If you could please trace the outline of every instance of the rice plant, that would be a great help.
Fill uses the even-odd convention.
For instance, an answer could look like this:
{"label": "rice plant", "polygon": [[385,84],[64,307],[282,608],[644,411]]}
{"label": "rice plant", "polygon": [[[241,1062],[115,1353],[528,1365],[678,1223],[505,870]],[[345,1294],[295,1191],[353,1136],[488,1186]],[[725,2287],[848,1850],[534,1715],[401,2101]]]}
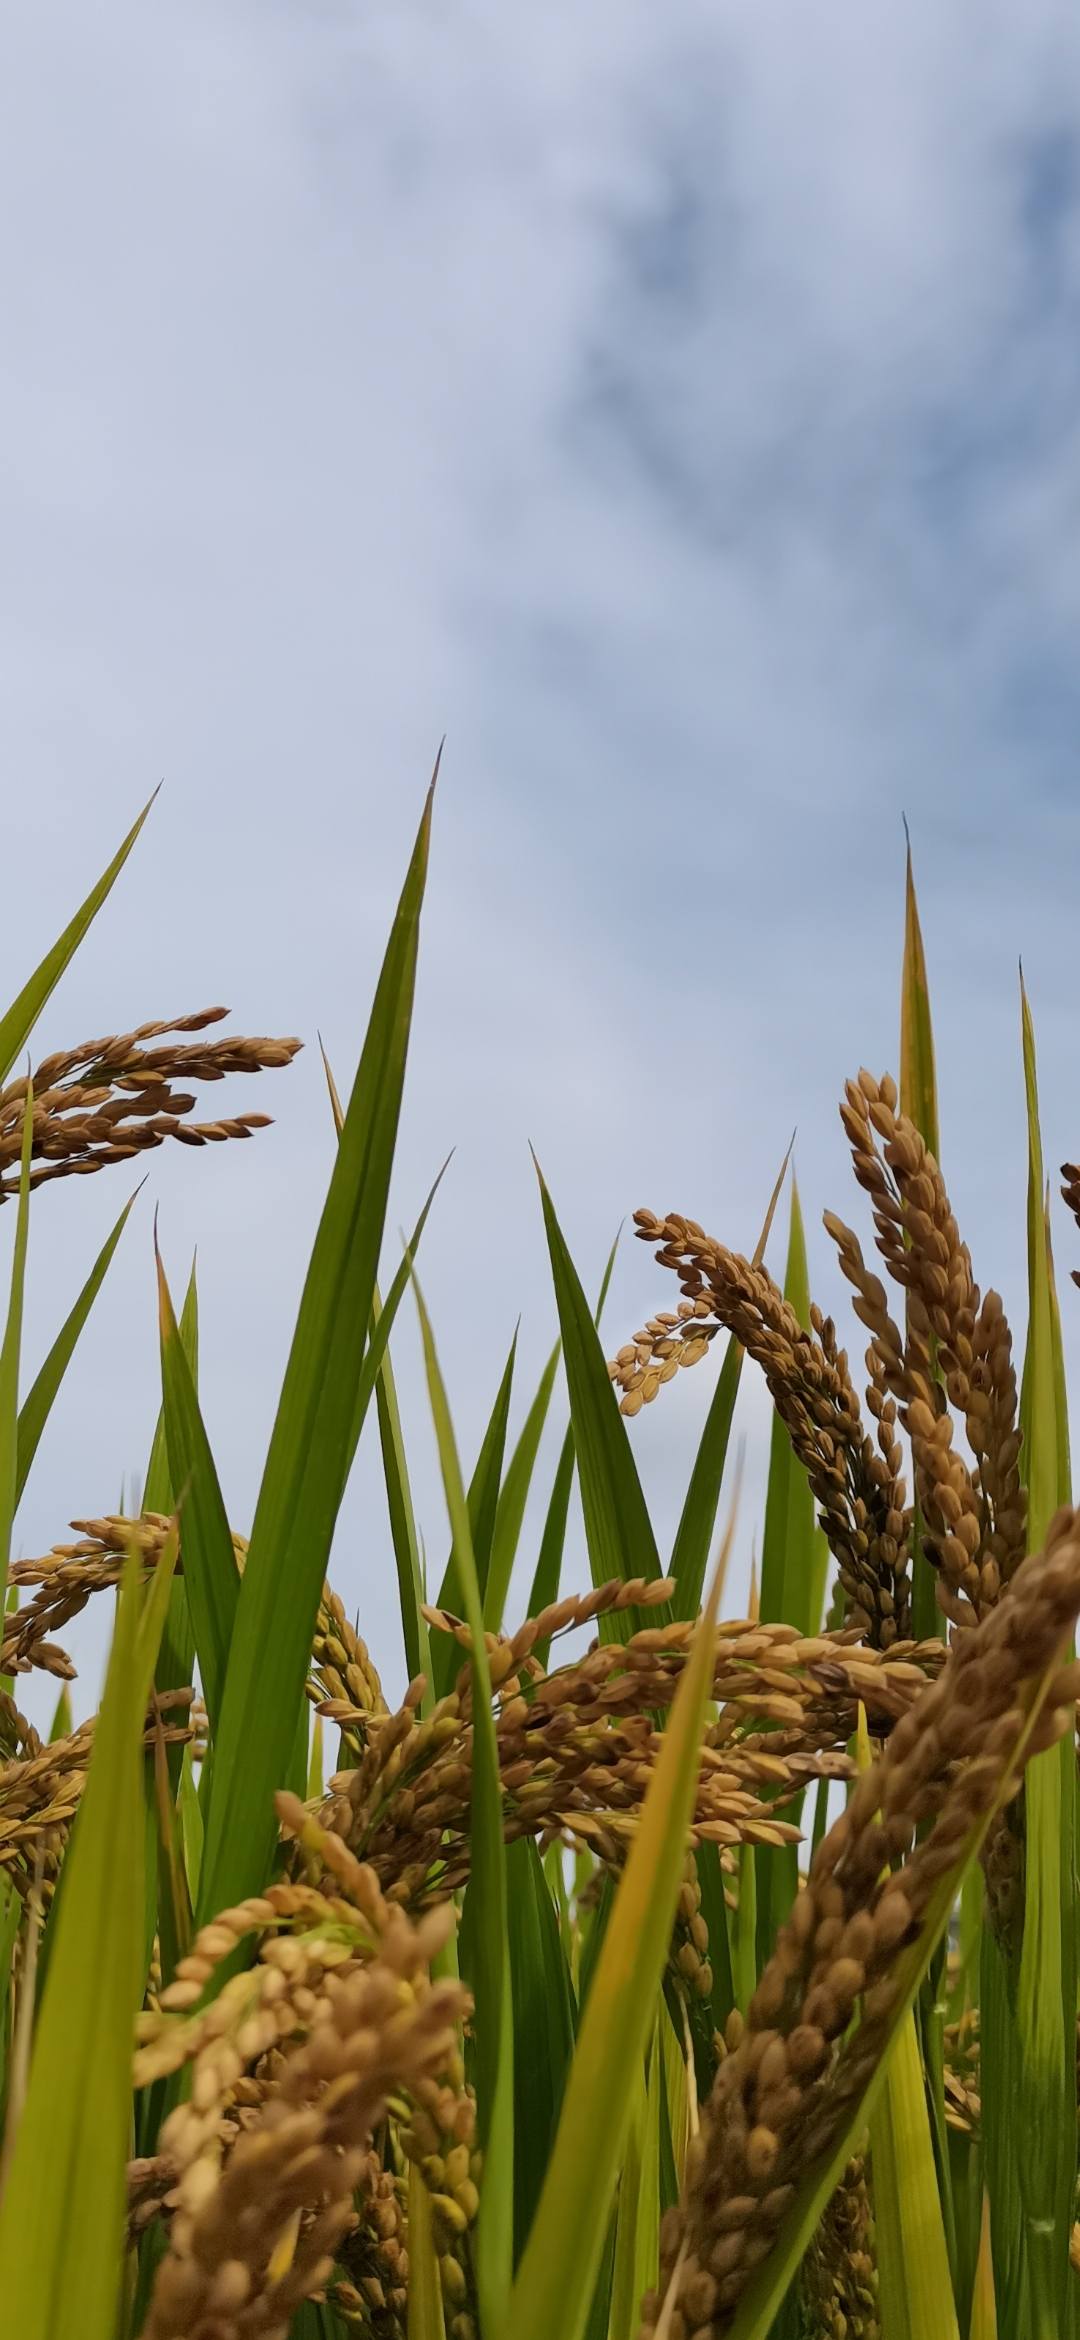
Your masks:
{"label": "rice plant", "polygon": [[[22,1360],[23,1279],[45,1187],[171,1144],[246,1140],[266,1115],[199,1119],[198,1091],[231,1074],[285,1070],[297,1041],[218,1037],[219,1009],[74,1047],[13,1078],[39,1014],[134,846],[141,822],[0,1024],[0,1186],[15,1228],[0,1372],[0,1538],[8,1588],[0,1646],[0,2296],[3,2331],[25,2340],[767,2340],[1046,2340],[1075,2333],[1077,2284],[1077,1661],[1080,1560],[1030,1012],[1020,1003],[1028,1124],[1028,1314],[1019,1363],[1000,1297],[978,1285],[940,1170],[930,997],[909,860],[898,1077],[859,1072],[840,1109],[869,1236],[826,1214],[866,1349],[862,1372],[810,1294],[795,1184],[782,1286],[764,1264],[786,1168],[751,1260],[682,1214],[636,1210],[647,1318],[610,1358],[541,1178],[559,1340],[511,1444],[513,1355],[467,1482],[419,1268],[434,1189],[387,1287],[379,1282],[427,872],[430,796],[390,935],[350,1097],[327,1085],[333,1159],[250,1531],[233,1521],[199,1407],[196,1287],[178,1310],[159,1261],[161,1404],[138,1517],[85,1517],[44,1556],[11,1560],[15,1515],[51,1408],[125,1228],[127,1204],[32,1382]],[[379,1440],[410,1685],[396,1711],[328,1573],[340,1504],[364,1430]],[[775,1409],[756,1614],[729,1615],[724,1574],[738,1495],[730,1435],[743,1370],[762,1372]],[[391,1354],[401,1307],[417,1310],[452,1547],[441,1582],[427,1584]],[[660,1550],[634,1455],[649,1404],[678,1405],[683,1369],[698,1365],[716,1379],[671,1551]],[[66,1628],[102,1592],[116,1608],[101,1710],[72,1725]],[[568,1418],[539,1538],[525,1536],[545,1425],[564,1383]],[[19,1711],[19,1679],[36,1670],[60,1685],[48,1740]],[[577,1478],[590,1591],[568,1530]],[[1064,1199],[1080,1218],[1080,1170],[1065,1167]]]}

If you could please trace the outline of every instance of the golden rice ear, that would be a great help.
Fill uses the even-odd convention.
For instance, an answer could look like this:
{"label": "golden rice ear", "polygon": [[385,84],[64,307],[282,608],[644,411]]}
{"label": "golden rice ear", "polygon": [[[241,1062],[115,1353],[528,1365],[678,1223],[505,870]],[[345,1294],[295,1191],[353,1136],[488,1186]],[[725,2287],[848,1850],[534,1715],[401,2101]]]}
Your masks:
{"label": "golden rice ear", "polygon": [[[201,1122],[189,1120],[197,1102],[186,1086],[288,1066],[302,1044],[296,1039],[230,1037],[206,1040],[200,1036],[228,1013],[218,1006],[165,1022],[146,1023],[126,1034],[109,1036],[45,1058],[33,1076],[32,1186],[60,1177],[91,1174],[113,1163],[130,1160],[172,1138],[193,1146],[245,1137],[269,1124],[266,1114],[253,1113]],[[17,1192],[19,1151],[27,1083],[25,1075],[0,1091],[0,1202]]]}
{"label": "golden rice ear", "polygon": [[[1060,1175],[1063,1183],[1061,1188],[1062,1196],[1078,1225],[1080,1225],[1080,1167],[1074,1164],[1066,1163],[1061,1166]],[[1073,1282],[1080,1284],[1080,1270],[1072,1269],[1071,1274]]]}
{"label": "golden rice ear", "polygon": [[898,1724],[880,1760],[860,1776],[846,1808],[819,1846],[807,1879],[719,2067],[687,2172],[679,2214],[664,2229],[660,2298],[679,2265],[676,2298],[686,2329],[718,2337],[727,2330],[758,2266],[794,2234],[800,2194],[828,2180],[830,2156],[842,2149],[945,1919],[957,1882],[992,1818],[1016,1791],[1027,1759],[1075,1719],[1075,1675],[1061,1663],[1080,1606],[1080,1522],[1072,1510],[1057,1514],[1043,1552],[1023,1562],[1009,1598],[955,1643],[942,1673]]}
{"label": "golden rice ear", "polygon": [[822,1527],[838,1565],[850,1625],[875,1647],[888,1648],[910,1633],[909,1514],[894,1426],[895,1413],[887,1394],[870,1394],[878,1424],[877,1443],[869,1437],[833,1321],[814,1308],[808,1332],[766,1269],[707,1237],[696,1221],[639,1210],[635,1215],[639,1237],[655,1245],[659,1262],[677,1273],[682,1295],[677,1311],[655,1315],[618,1353],[608,1368],[622,1395],[623,1412],[636,1413],[683,1364],[694,1364],[721,1327],[731,1333],[764,1373],[773,1402],[810,1481]]}
{"label": "golden rice ear", "polygon": [[859,2153],[850,2160],[809,2247],[799,2277],[799,2296],[807,2331],[824,2336],[842,2332],[847,2340],[879,2340],[877,2265],[874,2254],[873,2215],[865,2156]]}
{"label": "golden rice ear", "polygon": [[[947,1614],[969,1620],[990,1608],[1026,1554],[1026,1498],[1020,1481],[1018,1398],[1010,1329],[998,1294],[979,1295],[966,1245],[962,1243],[940,1168],[911,1119],[896,1109],[895,1084],[863,1073],[847,1083],[841,1112],[857,1179],[872,1198],[878,1248],[893,1279],[906,1293],[906,1329],[903,1339],[888,1311],[884,1286],[866,1268],[858,1241],[838,1218],[827,1217],[845,1275],[854,1288],[856,1312],[872,1334],[868,1368],[911,1440],[925,1556],[939,1573]],[[954,1445],[953,1413],[959,1416],[974,1463],[970,1468]]]}

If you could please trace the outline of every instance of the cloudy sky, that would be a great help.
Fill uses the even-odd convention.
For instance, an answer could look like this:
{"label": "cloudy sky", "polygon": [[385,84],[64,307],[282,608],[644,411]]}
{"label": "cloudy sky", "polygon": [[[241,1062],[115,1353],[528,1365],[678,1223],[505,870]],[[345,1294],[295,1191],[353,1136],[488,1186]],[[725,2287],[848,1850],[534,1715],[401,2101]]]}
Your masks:
{"label": "cloudy sky", "polygon": [[[233,1516],[248,1524],[332,1147],[314,1033],[321,1028],[342,1083],[352,1074],[390,913],[439,737],[447,732],[409,1088],[390,1229],[410,1219],[449,1145],[458,1149],[425,1243],[423,1273],[469,1465],[520,1310],[523,1402],[554,1332],[529,1142],[534,1143],[587,1282],[632,1207],[681,1208],[748,1248],[793,1124],[817,1289],[840,1303],[819,1210],[856,1208],[835,1108],[845,1073],[895,1064],[905,811],[914,845],[937,1018],[945,1164],[978,1273],[1023,1321],[1023,1178],[1016,965],[1021,950],[1038,1025],[1048,1160],[1080,1151],[1076,998],[1080,751],[1080,20],[1064,0],[729,5],[720,0],[556,0],[543,12],[468,0],[58,4],[11,20],[0,86],[5,365],[0,373],[4,995],[12,995],[160,778],[166,782],[132,865],[41,1026],[41,1050],[221,998],[244,1030],[300,1033],[305,1055],[262,1087],[276,1126],[250,1147],[158,1158],[39,1460],[16,1531],[22,1553],[41,1550],[143,1468],[156,1407],[151,1208],[177,1286],[199,1245],[205,1408]],[[34,1212],[26,1360],[31,1371],[122,1200],[116,1175],[49,1192]],[[362,1459],[341,1526],[335,1575],[398,1687],[392,1560],[373,1460]],[[702,1369],[635,1425],[635,1448],[666,1537],[710,1389]],[[447,1542],[410,1325],[397,1345],[410,1451],[433,1569]],[[626,1245],[609,1308],[613,1343],[672,1295],[639,1246]],[[749,1388],[741,1568],[749,1559],[766,1413]],[[1080,1250],[1059,1213],[1062,1263]]]}

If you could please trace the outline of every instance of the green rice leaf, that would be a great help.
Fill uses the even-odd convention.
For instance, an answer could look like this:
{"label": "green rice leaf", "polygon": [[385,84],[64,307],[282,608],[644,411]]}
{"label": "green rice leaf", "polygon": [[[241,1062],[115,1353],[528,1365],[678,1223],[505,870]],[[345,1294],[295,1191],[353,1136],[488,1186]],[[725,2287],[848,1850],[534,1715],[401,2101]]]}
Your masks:
{"label": "green rice leaf", "polygon": [[714,1631],[723,1570],[718,1567],[705,1614],[695,1635],[614,1902],[580,2024],[555,2143],[539,2205],[498,2340],[581,2339],[589,2314],[636,2087],[653,2027],[678,1896],[688,1828],[700,1765],[701,1739],[714,1664]]}
{"label": "green rice leaf", "polygon": [[0,1351],[0,1565],[6,1582],[18,1488],[18,1389],[30,1197],[29,1180],[33,1116],[33,1083],[28,1083],[23,1119],[19,1192],[6,1324]]}
{"label": "green rice leaf", "polygon": [[[355,1453],[374,1377],[381,1452],[398,1583],[399,1602],[409,1681],[423,1675],[427,1685],[422,1708],[427,1712],[434,1698],[430,1644],[427,1624],[421,1613],[425,1597],[419,1547],[396,1388],[388,1346],[389,1334],[435,1193],[448,1166],[446,1162],[438,1174],[413,1233],[412,1242],[394,1278],[384,1309],[377,1282],[373,1292],[370,1336],[362,1370],[352,1447]],[[340,1138],[344,1115],[325,1048],[320,1044],[336,1132]]]}
{"label": "green rice leaf", "polygon": [[112,1260],[136,1198],[132,1194],[112,1230],[21,1407],[18,1419],[16,1476],[16,1503],[20,1498],[48,1418],[79,1339]]}
{"label": "green rice leaf", "polygon": [[[807,1636],[820,1630],[820,1609],[816,1618],[812,1613],[815,1584],[815,1512],[812,1492],[803,1466],[794,1453],[782,1420],[774,1413],[761,1566],[760,1617],[763,1624],[787,1621]],[[810,1301],[805,1235],[797,1185],[793,1177],[788,1251],[783,1293],[804,1331],[810,1327]]]}
{"label": "green rice leaf", "polygon": [[[788,1622],[806,1637],[820,1631],[824,1584],[825,1538],[817,1525],[813,1494],[803,1464],[796,1455],[780,1415],[774,1411],[766,1501],[759,1613],[763,1623]],[[757,1941],[759,1962],[768,1955],[779,1926],[792,1906],[798,1887],[798,1847],[793,1844],[760,1847],[749,1852],[748,1863],[755,1869],[757,1893]],[[793,1176],[784,1295],[804,1330],[810,1328],[810,1300],[805,1235],[797,1184]],[[800,1824],[803,1798],[798,1796],[785,1816]]]}
{"label": "green rice leaf", "polygon": [[[531,1618],[558,1599],[570,1504],[576,1466],[573,1432],[567,1428],[559,1455],[541,1539],[536,1569],[528,1603],[527,1613]],[[550,1641],[545,1639],[536,1643],[536,1655],[539,1663],[546,1668],[550,1653]]]}
{"label": "green rice leaf", "polygon": [[61,1687],[48,1737],[48,1743],[52,1744],[70,1735],[73,1725],[71,1702],[69,1689],[66,1681]]}
{"label": "green rice leaf", "polygon": [[974,2283],[969,2331],[969,2340],[998,2340],[998,2326],[991,2243],[989,2201],[984,2193],[981,2236]]}
{"label": "green rice leaf", "polygon": [[0,2265],[3,2269],[5,2327],[22,2340],[114,2340],[123,2265],[124,2175],[131,2125],[131,2041],[140,1991],[143,1918],[143,1811],[140,1738],[175,1555],[175,1540],[153,1580],[140,1618],[140,1565],[134,1552],[126,1566],[108,1674],[84,1795],[64,1870],[65,1888],[49,1930],[53,1937],[26,2096],[0,2203]]}
{"label": "green rice leaf", "polygon": [[557,1341],[548,1359],[500,1487],[484,1599],[486,1630],[494,1632],[500,1630],[537,1456],[550,1405],[562,1344]]}
{"label": "green rice leaf", "polygon": [[[900,1072],[900,1108],[914,1123],[934,1158],[940,1161],[940,1146],[935,1055],[926,962],[913,875],[911,847],[907,837],[905,937],[901,991]],[[917,1638],[940,1638],[943,1624],[936,1605],[934,1575],[921,1556],[921,1521],[916,1510],[912,1535],[912,1590],[913,1630]]]}
{"label": "green rice leaf", "polygon": [[[669,1573],[677,1585],[671,1601],[671,1616],[685,1620],[698,1614],[722,1487],[744,1353],[733,1335],[726,1344],[724,1358],[695,1459],[672,1551]],[[754,1256],[754,1265],[761,1265],[793,1149],[790,1144],[773,1190]]]}
{"label": "green rice leaf", "polygon": [[894,2044],[870,2126],[876,2247],[879,2276],[879,2312],[883,2340],[960,2340],[939,2195],[924,2080],[913,2010],[908,2011]]}
{"label": "green rice leaf", "polygon": [[[399,1606],[409,1680],[423,1676],[428,1686],[425,1702],[429,1707],[433,1699],[433,1673],[428,1626],[421,1612],[425,1598],[422,1565],[396,1387],[388,1348],[384,1354],[376,1387],[376,1399],[381,1452],[398,1586]],[[377,1323],[379,1303],[377,1291],[372,1305]]]}
{"label": "green rice leaf", "polygon": [[409,2279],[408,2283],[407,2340],[446,2340],[441,2285],[434,2237],[430,2197],[424,2180],[414,2163],[409,2166],[408,2196]]}
{"label": "green rice leaf", "polygon": [[[374,1289],[368,1342],[362,1363],[348,1448],[347,1477],[351,1470],[372,1395],[382,1379],[384,1367],[392,1389],[388,1358],[388,1343],[396,1315],[409,1281],[411,1262],[415,1259],[431,1208],[453,1155],[448,1155],[435,1177],[385,1298],[381,1298],[377,1281]],[[319,1040],[337,1137],[340,1141],[344,1117],[343,1110],[325,1049]]]}
{"label": "green rice leaf", "polygon": [[222,1697],[203,1865],[199,1921],[260,1887],[267,1875],[277,1831],[272,1797],[288,1770],[318,1604],[352,1453],[352,1429],[374,1295],[405,1071],[431,816],[429,795],[386,954],[309,1268],[254,1517]]}
{"label": "green rice leaf", "polygon": [[669,1572],[677,1586],[670,1603],[672,1615],[684,1621],[696,1615],[700,1608],[709,1552],[727,1460],[731,1429],[745,1354],[733,1335],[728,1340],[691,1473],[673,1546]]}
{"label": "green rice leaf", "polygon": [[507,1863],[503,1834],[502,1792],[481,1592],[473,1548],[468,1506],[447,1399],[428,1314],[414,1274],[428,1389],[464,1613],[471,1635],[470,1660],[474,1722],[470,1862],[471,1935],[478,2139],[486,2160],[476,2241],[477,2279],[485,2327],[497,2331],[505,2310],[513,2266],[514,2171],[514,2038],[508,1929]]}
{"label": "green rice leaf", "polygon": [[[1068,2260],[1074,2210],[1077,2102],[1075,2048],[1077,1984],[1075,1849],[1076,1807],[1076,1749],[1071,1737],[1035,1760],[1027,1772],[1024,1930],[1016,1996],[1021,2117],[1013,2123],[1024,2216],[1025,2252],[1031,2287],[1032,2340],[1071,2329],[1073,2281]],[[1070,1498],[1070,1468],[1060,1330],[1048,1243],[1033,1024],[1021,978],[1022,1034],[1028,1130],[1028,1227],[1029,1321],[1022,1394],[1023,1453],[1029,1500],[1029,1547],[1038,1550],[1053,1512]]]}
{"label": "green rice leaf", "polygon": [[[194,1682],[195,1646],[187,1592],[182,1573],[175,1573],[155,1673],[155,1690],[162,1695]],[[174,1497],[169,1467],[164,1409],[161,1405],[154,1433],[141,1500],[141,1510],[171,1517],[174,1510]],[[180,1342],[196,1393],[198,1388],[198,1301],[195,1264],[193,1260],[179,1324]],[[156,1831],[148,1838],[148,1897],[151,1921],[156,1900],[155,1866],[157,1855]],[[173,1745],[167,1749],[168,1773],[175,1793],[180,1784],[182,1748]],[[212,1768],[208,1760],[203,1769],[207,1792]]]}
{"label": "green rice leaf", "polygon": [[239,1599],[240,1578],[225,1506],[192,1375],[176,1319],[163,1264],[155,1242],[158,1293],[163,1404],[171,1483],[178,1490],[183,1536],[183,1578],[206,1706],[212,1732],[216,1730]]}
{"label": "green rice leaf", "polygon": [[[632,1451],[612,1385],[594,1321],[557,1220],[550,1194],[538,1170],[551,1267],[559,1314],[587,1544],[593,1584],[597,1587],[613,1579],[658,1578],[661,1572],[654,1534]],[[599,1619],[600,1640],[628,1640],[644,1621],[637,1610],[623,1610]],[[666,1611],[649,1611],[650,1622],[661,1622]]]}
{"label": "green rice leaf", "polygon": [[177,1806],[189,1899],[193,1909],[197,1903],[204,1837],[204,1819],[196,1785],[190,1746],[182,1748],[182,1758]]}
{"label": "green rice leaf", "polygon": [[559,2118],[566,2075],[573,2049],[575,2014],[571,1984],[554,1903],[534,1840],[524,1836],[506,1847],[510,1965],[514,2027],[514,2217],[515,2259],[519,2258],[535,2214]]}
{"label": "green rice leaf", "polygon": [[660,2186],[660,2141],[663,2087],[657,2025],[640,2075],[630,2119],[623,2165],[619,2180],[615,2250],[607,2340],[635,2340],[640,2327],[640,2308],[643,2295],[656,2284],[659,2261]]}
{"label": "green rice leaf", "polygon": [[[19,1605],[19,1587],[15,1582],[6,1586],[2,1614],[6,1618],[18,1613]],[[0,1691],[12,1695],[14,1687],[14,1675],[0,1672]]]}
{"label": "green rice leaf", "polygon": [[12,1976],[14,1953],[22,1918],[23,1906],[20,1896],[5,1872],[0,1871],[0,2137],[2,2137],[6,2115],[8,2078],[11,2046]]}
{"label": "green rice leaf", "polygon": [[758,1978],[757,1913],[757,1872],[754,1847],[748,1843],[739,1847],[738,1864],[738,1903],[735,1915],[733,1957],[736,2003],[744,2014],[756,1989]]}
{"label": "green rice leaf", "polygon": [[907,844],[906,877],[905,936],[901,999],[900,1090],[901,1110],[914,1121],[931,1153],[940,1160],[935,1052],[926,961],[913,874],[911,846],[905,823]]}
{"label": "green rice leaf", "polygon": [[[168,1445],[163,1402],[156,1421],[142,1494],[141,1507],[143,1511],[170,1517],[175,1507],[174,1492],[169,1468]],[[199,1329],[196,1266],[193,1260],[179,1323],[180,1342],[189,1367],[193,1387],[198,1390]],[[174,1592],[183,1589],[179,1578],[174,1584]]]}
{"label": "green rice leaf", "polygon": [[[472,1549],[483,1602],[498,1505],[518,1335],[516,1329],[468,1490],[467,1503]],[[432,1646],[436,1695],[441,1697],[449,1690],[460,1665],[460,1654],[456,1643],[443,1633]],[[456,1615],[461,1613],[462,1590],[459,1558],[455,1547],[450,1553],[436,1605]]]}
{"label": "green rice leaf", "polygon": [[[570,1502],[576,1465],[573,1431],[571,1426],[566,1431],[557,1464],[526,1614],[533,1618],[558,1598]],[[593,1319],[598,1332],[608,1292],[621,1233],[620,1226],[607,1259]],[[550,1642],[538,1641],[536,1645],[537,1661],[546,1668],[550,1650]]]}
{"label": "green rice leaf", "polygon": [[157,794],[156,789],[103,875],[0,1021],[0,1082],[6,1081],[40,1014],[118,876],[140,832]]}
{"label": "green rice leaf", "polygon": [[[913,2007],[901,2024],[888,2057],[883,2084],[869,2126],[882,2340],[959,2340],[950,2258],[943,2221],[927,2093],[928,2075],[924,2073]],[[857,1756],[860,1770],[870,1769],[871,1753],[864,1708],[858,1709]]]}

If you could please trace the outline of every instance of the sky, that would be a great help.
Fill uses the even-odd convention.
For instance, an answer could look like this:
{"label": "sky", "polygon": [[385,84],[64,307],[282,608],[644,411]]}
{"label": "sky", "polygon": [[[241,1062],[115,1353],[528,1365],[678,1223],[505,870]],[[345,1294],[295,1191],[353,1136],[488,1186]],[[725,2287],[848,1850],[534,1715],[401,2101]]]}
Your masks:
{"label": "sky", "polygon": [[[232,1094],[276,1119],[250,1146],[159,1154],[40,1452],[16,1527],[15,1552],[41,1552],[143,1471],[158,1402],[151,1217],[178,1288],[198,1247],[204,1408],[232,1518],[248,1526],[333,1147],[315,1033],[347,1086],[433,759],[446,733],[387,1265],[449,1147],[456,1149],[420,1262],[468,1470],[520,1313],[518,1423],[555,1332],[531,1143],[588,1286],[634,1206],[686,1211],[735,1248],[751,1249],[792,1127],[816,1292],[855,1334],[819,1215],[829,1205],[865,1227],[835,1109],[846,1075],[896,1067],[905,813],[911,830],[937,1026],[944,1166],[977,1274],[1024,1327],[1024,1172],[1017,963],[1022,952],[1037,1030],[1048,1164],[1080,1152],[1075,916],[1080,860],[1080,20],[1064,0],[734,6],[699,0],[556,0],[540,13],[471,0],[56,4],[12,19],[0,91],[0,237],[5,326],[0,388],[0,721],[5,875],[0,990],[12,997],[160,780],[165,782],[133,861],[38,1028],[36,1053],[220,999],[239,1030],[301,1035],[298,1063]],[[32,1214],[25,1370],[35,1367],[124,1197],[116,1172],[46,1191]],[[388,1527],[370,1438],[343,1509],[331,1573],[397,1693],[403,1678]],[[701,1366],[632,1426],[662,1548],[669,1543],[712,1381]],[[412,1321],[394,1344],[424,1544],[437,1579],[448,1540]],[[606,1319],[613,1348],[674,1291],[647,1252],[623,1242]],[[767,1446],[767,1403],[747,1374],[739,1418],[748,1453],[732,1601],[744,1600]],[[83,1637],[77,1703],[94,1697],[98,1627]],[[1057,1209],[1058,1262],[1080,1261],[1080,1235]],[[1080,1357],[1080,1293],[1065,1283],[1066,1336]],[[588,1578],[576,1520],[567,1574]],[[14,1228],[0,1213],[0,1275]]]}

